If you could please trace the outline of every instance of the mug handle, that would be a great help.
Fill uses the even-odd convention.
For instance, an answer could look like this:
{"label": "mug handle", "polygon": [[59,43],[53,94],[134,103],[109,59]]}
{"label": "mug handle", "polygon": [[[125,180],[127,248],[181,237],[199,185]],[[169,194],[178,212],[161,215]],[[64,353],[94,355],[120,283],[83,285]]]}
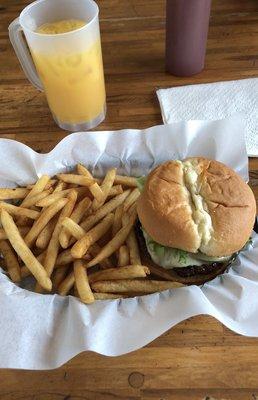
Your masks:
{"label": "mug handle", "polygon": [[15,52],[18,58],[24,72],[29,81],[38,89],[43,92],[43,87],[38,75],[33,61],[26,42],[24,38],[22,33],[23,31],[18,18],[16,18],[9,26],[9,37]]}

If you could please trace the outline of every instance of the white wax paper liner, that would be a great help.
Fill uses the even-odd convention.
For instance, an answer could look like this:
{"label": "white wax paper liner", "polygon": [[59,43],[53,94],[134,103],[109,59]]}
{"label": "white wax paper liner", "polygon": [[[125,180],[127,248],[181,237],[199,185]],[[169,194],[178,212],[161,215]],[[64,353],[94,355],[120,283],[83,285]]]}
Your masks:
{"label": "white wax paper liner", "polygon": [[[253,235],[253,248],[242,253],[228,272],[201,287],[191,286],[131,299],[100,301],[88,306],[71,296],[47,295],[36,294],[15,285],[1,272],[0,277],[0,368],[51,369],[61,365],[82,351],[89,350],[111,356],[120,355],[141,348],[178,323],[194,315],[207,314],[213,316],[235,332],[248,336],[258,336],[258,235]],[[125,130],[117,132],[97,132],[72,134],[64,139],[49,154],[38,154],[28,147],[12,140],[0,139],[1,162],[0,179],[0,186],[9,187],[33,182],[44,173],[52,175],[71,168],[78,162],[83,163],[100,175],[110,166],[116,166],[119,172],[138,176],[145,174],[157,164],[166,160],[175,158],[182,159],[188,156],[206,156],[223,162],[235,169],[244,179],[248,180],[248,162],[244,141],[243,125],[238,116],[230,119],[217,121],[193,121],[153,127],[144,131],[134,130]]]}

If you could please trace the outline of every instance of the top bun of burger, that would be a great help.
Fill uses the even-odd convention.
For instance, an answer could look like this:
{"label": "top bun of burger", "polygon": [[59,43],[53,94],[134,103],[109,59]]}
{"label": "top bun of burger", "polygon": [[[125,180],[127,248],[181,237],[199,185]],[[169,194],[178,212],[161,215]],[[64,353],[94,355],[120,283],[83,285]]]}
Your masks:
{"label": "top bun of burger", "polygon": [[141,195],[138,201],[137,211],[141,224],[152,239],[162,245],[184,250],[193,253],[200,251],[209,256],[227,256],[240,250],[248,240],[252,231],[256,212],[256,204],[254,196],[251,190],[238,174],[220,162],[199,157],[194,157],[181,161],[169,161],[155,168],[148,177]]}

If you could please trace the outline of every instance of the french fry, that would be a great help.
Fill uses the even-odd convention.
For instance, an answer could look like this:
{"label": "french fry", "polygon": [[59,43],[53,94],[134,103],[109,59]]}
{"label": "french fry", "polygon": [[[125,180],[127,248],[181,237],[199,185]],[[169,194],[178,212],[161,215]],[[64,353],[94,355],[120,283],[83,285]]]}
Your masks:
{"label": "french fry", "polygon": [[116,168],[112,168],[108,170],[105,177],[104,178],[101,184],[101,187],[105,194],[107,196],[111,189],[113,185],[116,175]]}
{"label": "french fry", "polygon": [[155,265],[154,263],[150,263],[149,268],[152,276],[153,276],[163,279],[161,280],[165,280],[174,281],[175,278],[172,276],[169,270]]}
{"label": "french fry", "polygon": [[133,229],[132,229],[128,236],[127,240],[126,238],[126,243],[129,250],[130,262],[133,265],[140,265],[142,264],[140,254],[139,248],[135,233]]}
{"label": "french fry", "polygon": [[77,164],[77,170],[78,174],[83,175],[91,179],[92,179],[99,184],[101,184],[102,180],[103,179],[99,178],[93,177],[91,173],[90,173],[86,167],[81,164]]}
{"label": "french fry", "polygon": [[22,207],[24,202],[29,198],[41,192],[46,189],[50,189],[48,188],[50,187],[46,188],[46,186],[49,182],[50,178],[48,175],[42,175],[38,180],[33,186],[28,194],[24,200],[21,204],[20,206]]}
{"label": "french fry", "polygon": [[[67,249],[58,254],[58,256],[56,260],[55,268],[62,267],[60,266],[66,265],[74,261],[74,258],[72,257],[70,249]],[[84,260],[88,260],[90,259],[90,255],[88,254],[86,254],[83,258]]]}
{"label": "french fry", "polygon": [[[98,255],[101,250],[101,247],[96,243],[93,243],[89,249],[90,256],[94,257]],[[113,266],[113,265],[109,258],[107,258],[105,259],[98,264],[104,269],[108,268],[112,268]],[[87,254],[83,257],[86,261],[87,260],[86,255],[87,257]],[[88,260],[90,259],[89,257]]]}
{"label": "french fry", "polygon": [[45,249],[44,251],[40,253],[37,257],[37,260],[42,264],[43,264],[46,254],[46,253]]}
{"label": "french fry", "polygon": [[127,266],[112,268],[109,269],[96,272],[89,275],[89,282],[92,283],[99,281],[112,280],[119,280],[139,278],[143,278],[150,274],[150,271],[148,267],[140,265],[127,265]]}
{"label": "french fry", "polygon": [[91,289],[89,283],[87,273],[85,266],[85,265],[82,260],[76,260],[74,263],[74,275],[76,287],[78,291],[81,301],[87,304],[94,302],[94,297]]}
{"label": "french fry", "polygon": [[70,234],[71,235],[78,240],[82,239],[86,234],[86,232],[83,228],[70,218],[67,217],[63,219],[62,225]]}
{"label": "french fry", "polygon": [[128,196],[125,201],[124,204],[124,212],[125,212],[131,207],[133,203],[135,203],[139,196],[140,196],[140,192],[138,188],[135,188]]}
{"label": "french fry", "polygon": [[119,248],[118,253],[118,265],[122,267],[128,265],[129,265],[130,260],[129,256],[129,252],[127,246],[125,245],[123,245]]}
{"label": "french fry", "polygon": [[112,168],[108,170],[107,171],[105,176],[104,176],[100,185],[101,189],[102,190],[104,194],[104,198],[102,200],[102,204],[98,205],[101,206],[105,202],[110,192],[110,191],[113,187],[114,179],[116,175],[116,168]]}
{"label": "french fry", "polygon": [[97,210],[95,214],[91,215],[84,220],[80,225],[86,232],[90,229],[103,218],[114,210],[121,204],[122,204],[130,192],[128,189],[127,191],[125,191],[121,194],[113,198],[106,203],[100,208]]}
{"label": "french fry", "polygon": [[121,229],[122,225],[122,217],[124,209],[124,205],[122,204],[120,204],[116,209],[114,215],[114,219],[112,229],[112,236],[113,238],[120,229]]}
{"label": "french fry", "polygon": [[0,250],[4,258],[7,269],[8,272],[10,277],[13,282],[19,282],[21,279],[21,269],[19,264],[18,259],[9,242],[5,240],[1,240],[3,241],[0,241]]}
{"label": "french fry", "polygon": [[80,239],[74,244],[71,250],[71,253],[74,258],[80,258],[86,253],[90,246],[99,240],[108,230],[111,226],[113,221],[114,215],[110,213],[97,225],[89,231]]}
{"label": "french fry", "polygon": [[74,183],[83,186],[89,186],[95,182],[95,179],[89,178],[85,176],[81,175],[71,174],[58,174],[57,177],[61,180],[67,183]]}
{"label": "french fry", "polygon": [[59,265],[65,265],[69,264],[74,261],[74,258],[72,257],[70,249],[67,249],[58,254],[56,261],[56,264]]}
{"label": "french fry", "polygon": [[130,207],[127,212],[128,216],[130,216],[136,212],[137,210],[137,202],[136,202],[134,203],[130,206]]}
{"label": "french fry", "polygon": [[68,195],[68,201],[65,207],[62,211],[59,218],[58,222],[59,226],[60,224],[59,229],[61,229],[63,219],[71,215],[74,209],[77,199],[77,194],[76,190],[72,189]]}
{"label": "french fry", "polygon": [[48,245],[54,230],[57,222],[57,217],[55,217],[51,219],[39,234],[36,240],[36,247],[40,249],[46,249]]}
{"label": "french fry", "polygon": [[118,293],[120,294],[106,293],[93,293],[95,301],[96,300],[104,300],[119,299],[129,297],[125,295]]}
{"label": "french fry", "polygon": [[[27,277],[31,275],[31,271],[28,269],[26,265],[22,265],[20,270],[21,272],[21,277],[22,279]],[[41,265],[43,264],[45,255],[46,253],[44,250],[43,252],[39,254],[36,258]]]}
{"label": "french fry", "polygon": [[111,197],[113,197],[124,192],[123,191],[122,185],[116,185],[112,187],[111,188],[108,194],[108,198]]}
{"label": "french fry", "polygon": [[[63,225],[69,227],[69,230],[73,236],[77,238],[77,240],[78,240],[83,237],[86,233],[80,226],[73,221],[69,219],[65,218],[63,222]],[[65,265],[73,261],[74,261],[74,259],[69,248],[60,253],[57,258],[56,263],[61,266],[61,265]],[[88,260],[90,259],[90,255],[95,256],[100,252],[101,248],[97,243],[95,243],[90,246],[89,251],[90,254],[85,254],[82,259]],[[102,268],[108,268],[112,267],[112,264],[108,258],[104,260],[100,263],[100,264]],[[73,224],[75,226],[75,230],[73,226]]]}
{"label": "french fry", "polygon": [[101,203],[104,198],[104,194],[100,186],[96,182],[89,186],[89,189],[92,194],[94,198],[93,205],[94,203],[94,201]]}
{"label": "french fry", "polygon": [[87,197],[85,197],[77,204],[70,217],[71,219],[77,223],[79,223],[85,214],[89,209],[91,205],[91,200]]}
{"label": "french fry", "polygon": [[45,198],[51,194],[53,190],[52,189],[48,189],[38,193],[33,196],[30,197],[24,200],[23,207],[25,208],[29,208],[36,205],[36,203]]}
{"label": "french fry", "polygon": [[[64,218],[72,213],[77,197],[77,193],[72,189],[68,195],[69,200],[63,208],[60,214],[56,225],[52,235],[51,239],[47,248],[44,263],[44,267],[48,276],[50,277],[53,271],[56,261],[60,244],[59,243],[59,236],[62,226],[62,222]],[[41,289],[37,283],[35,290],[40,293]]]}
{"label": "french fry", "polygon": [[29,192],[30,191],[26,188],[13,188],[15,189],[7,188],[0,188],[0,200],[5,200],[20,199],[24,199],[27,195]]}
{"label": "french fry", "polygon": [[[45,186],[42,190],[47,190],[51,188],[56,184],[57,180],[55,179],[49,179]],[[30,192],[37,184],[38,186],[37,190],[42,188],[41,187],[42,182],[41,180],[40,187],[39,186],[38,182],[37,182],[33,184],[29,184],[26,186],[26,190],[27,188]],[[35,192],[34,194],[36,194]]]}
{"label": "french fry", "polygon": [[56,186],[53,192],[56,193],[62,191],[63,191],[67,188],[67,184],[65,182],[61,181],[59,181]]}
{"label": "french fry", "polygon": [[136,178],[127,176],[116,175],[114,182],[114,184],[120,184],[127,187],[137,187],[137,183]]}
{"label": "french fry", "polygon": [[[81,220],[86,212],[89,208],[91,204],[91,200],[87,197],[86,197],[77,204],[74,209],[70,217],[71,220],[78,224]],[[63,226],[59,236],[59,241],[62,248],[66,249],[69,245],[70,240],[71,236],[71,233]]]}
{"label": "french fry", "polygon": [[23,217],[27,217],[31,219],[36,219],[38,218],[40,213],[37,211],[21,207],[16,206],[8,203],[2,202],[0,202],[0,210],[5,210],[9,213],[16,216]]}
{"label": "french fry", "polygon": [[58,294],[63,296],[67,295],[74,285],[75,282],[75,278],[74,273],[72,270],[67,276],[61,283],[58,288],[58,291],[57,289]]}
{"label": "french fry", "polygon": [[3,210],[1,212],[1,220],[3,227],[10,242],[15,251],[20,257],[24,263],[30,270],[36,279],[40,284],[43,288],[50,291],[52,287],[52,284],[44,268],[38,261],[35,257],[22,238],[16,225],[13,220],[13,218],[9,215],[7,211]]}
{"label": "french fry", "polygon": [[61,268],[55,269],[54,272],[52,280],[53,290],[56,291],[60,285],[61,283],[65,278],[70,267],[69,263],[68,265],[64,266]]}
{"label": "french fry", "polygon": [[[24,205],[28,199],[40,193],[45,190],[50,189],[45,187],[49,182],[50,181],[50,177],[47,175],[42,175],[34,185],[28,194],[25,198],[20,205],[20,207],[24,207]],[[28,216],[26,219],[26,215],[21,214],[17,220],[17,224],[19,225],[23,225],[23,226],[28,224]]]}
{"label": "french fry", "polygon": [[67,197],[71,190],[72,189],[66,189],[66,190],[54,192],[45,198],[41,200],[36,203],[36,206],[41,207],[47,207],[51,205],[61,198]]}
{"label": "french fry", "polygon": [[44,228],[51,219],[67,204],[68,200],[67,198],[61,198],[55,203],[48,207],[44,209],[37,220],[36,220],[31,229],[26,236],[24,240],[28,247],[32,246],[36,240],[39,234]]}
{"label": "french fry", "polygon": [[[22,237],[27,234],[27,233],[31,228],[32,227],[25,226],[23,227],[18,227],[20,233]],[[0,228],[0,240],[6,240],[7,238],[7,236],[4,230]]]}
{"label": "french fry", "polygon": [[[130,261],[131,264],[134,265],[141,265],[141,261],[139,248],[134,229],[132,229],[128,236],[126,240],[127,247],[129,251]],[[122,219],[123,226],[126,226],[129,222],[129,216],[126,214],[125,213]]]}
{"label": "french fry", "polygon": [[132,216],[131,216],[128,224],[120,229],[110,242],[107,243],[101,250],[99,254],[95,257],[88,263],[88,267],[94,266],[115,252],[124,243],[134,224],[136,219],[136,214]]}
{"label": "french fry", "polygon": [[81,164],[77,164],[77,170],[78,174],[83,175],[90,179],[94,180],[93,176],[92,175],[88,170],[86,167]]}
{"label": "french fry", "polygon": [[183,286],[185,286],[178,282],[166,281],[162,281],[135,279],[129,280],[115,280],[99,281],[91,284],[92,289],[97,292],[118,293],[138,292],[147,294],[152,293],[159,292],[170,289],[174,288],[178,288]]}
{"label": "french fry", "polygon": [[92,208],[94,211],[101,207],[105,202],[112,186],[113,186],[114,181],[116,174],[116,170],[117,169],[113,168],[109,170],[108,170],[104,179],[101,185],[102,194],[102,198],[98,199],[97,199],[96,195],[92,205]]}

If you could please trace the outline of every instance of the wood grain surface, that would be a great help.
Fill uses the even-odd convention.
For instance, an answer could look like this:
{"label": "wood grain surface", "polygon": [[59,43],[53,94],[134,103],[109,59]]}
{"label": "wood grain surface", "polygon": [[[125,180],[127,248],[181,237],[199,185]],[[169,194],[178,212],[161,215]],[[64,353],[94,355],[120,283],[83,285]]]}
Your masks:
{"label": "wood grain surface", "polygon": [[[234,334],[214,319],[204,316],[198,316],[181,323],[143,349],[121,357],[109,358],[91,353],[80,354],[61,368],[51,371],[29,371],[1,370],[0,375],[0,400],[104,400],[119,399],[132,400],[136,399],[153,400],[199,400],[203,399],[258,400],[258,339],[244,337]],[[178,85],[253,77],[258,75],[258,0],[213,0],[205,70],[201,74],[188,78],[176,78],[164,72],[164,0],[99,0],[102,38],[107,95],[107,118],[97,129],[145,128],[162,122],[155,89]],[[48,152],[67,134],[56,126],[51,116],[43,93],[38,92],[25,78],[8,40],[8,25],[30,1],[26,0],[1,0],[0,7],[0,136],[21,141],[39,152]],[[258,159],[250,159],[251,185],[258,200]]]}

